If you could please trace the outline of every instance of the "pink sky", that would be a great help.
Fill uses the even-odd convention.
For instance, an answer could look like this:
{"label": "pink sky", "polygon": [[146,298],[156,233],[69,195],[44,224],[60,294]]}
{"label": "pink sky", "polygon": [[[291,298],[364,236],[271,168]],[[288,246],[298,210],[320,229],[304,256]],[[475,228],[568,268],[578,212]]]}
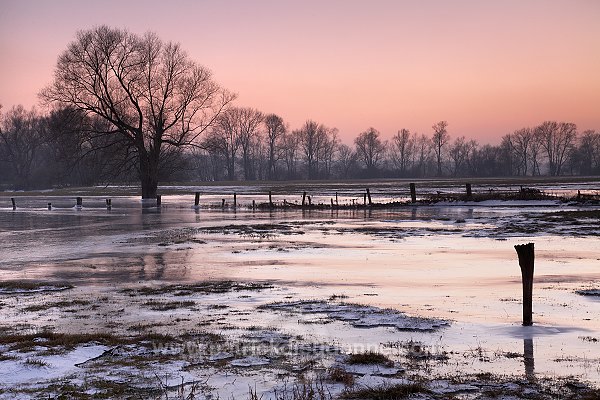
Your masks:
{"label": "pink sky", "polygon": [[107,0],[91,2],[78,0],[0,0],[0,102],[6,109],[16,104],[37,105],[37,92],[51,81],[56,59],[79,30],[105,24],[139,33],[154,31],[164,40],[180,42],[194,60],[210,68],[218,82],[239,95],[237,104],[279,114],[295,129],[309,118],[338,129],[346,143],[372,125],[387,139],[402,127],[430,135],[432,125],[439,120],[448,120],[451,137],[464,136],[495,144],[503,134],[550,119],[575,122],[580,130],[600,128],[600,0],[411,1],[189,1]]}

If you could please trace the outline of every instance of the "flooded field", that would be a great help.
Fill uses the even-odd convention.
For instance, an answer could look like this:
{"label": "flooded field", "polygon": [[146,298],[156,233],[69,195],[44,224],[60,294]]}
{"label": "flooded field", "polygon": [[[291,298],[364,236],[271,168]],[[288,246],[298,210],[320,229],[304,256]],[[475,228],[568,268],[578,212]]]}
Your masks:
{"label": "flooded field", "polygon": [[[365,207],[343,210],[252,210],[251,202],[265,202],[270,189],[276,202],[300,202],[302,185],[279,187],[259,186],[163,187],[162,206],[144,205],[125,188],[98,188],[83,194],[83,207],[75,207],[74,193],[52,192],[16,196],[16,211],[10,205],[11,193],[0,199],[0,398],[26,398],[67,393],[103,397],[187,398],[307,398],[293,393],[311,388],[318,398],[377,398],[361,390],[377,388],[403,388],[422,398],[469,398],[496,393],[535,398],[582,397],[598,394],[600,372],[600,207],[559,200],[463,202],[376,209]],[[535,242],[536,257],[533,299],[533,327],[522,327],[521,275],[514,245]],[[337,194],[341,203],[362,202],[364,183],[311,186],[313,201],[327,203]],[[408,185],[391,182],[370,187],[376,201],[406,200]],[[586,181],[570,183],[536,185],[553,193],[599,193],[599,183]],[[520,183],[490,182],[473,190],[504,190],[520,188]],[[418,186],[424,192],[463,190],[462,186],[434,184]],[[200,206],[193,207],[195,190],[202,192]],[[238,208],[233,209],[231,193],[236,192]],[[112,198],[112,209],[105,209],[106,197]]]}

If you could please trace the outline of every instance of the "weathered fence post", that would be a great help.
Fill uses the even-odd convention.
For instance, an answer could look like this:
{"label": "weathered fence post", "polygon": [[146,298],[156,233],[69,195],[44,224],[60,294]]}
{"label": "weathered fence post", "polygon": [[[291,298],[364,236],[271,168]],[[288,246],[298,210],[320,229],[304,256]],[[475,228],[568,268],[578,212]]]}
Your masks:
{"label": "weathered fence post", "polygon": [[372,201],[370,192],[369,188],[366,188],[366,194],[368,198],[368,205],[370,206],[372,205]]}
{"label": "weathered fence post", "polygon": [[312,206],[312,202],[310,194],[309,196],[307,196],[309,207]]}
{"label": "weathered fence post", "polygon": [[338,192],[336,192],[335,195],[335,202],[336,206],[339,206],[338,199]]}
{"label": "weathered fence post", "polygon": [[106,204],[106,208],[110,210],[112,208],[111,199],[107,199],[105,200]]}
{"label": "weathered fence post", "polygon": [[200,192],[195,192],[195,195],[194,206],[197,207],[199,206],[200,194]]}
{"label": "weathered fence post", "polygon": [[307,195],[305,191],[303,192],[302,201],[302,207],[306,206],[305,205],[306,195]]}
{"label": "weathered fence post", "polygon": [[334,206],[334,203],[333,198],[329,199],[331,200],[331,207],[333,210]]}
{"label": "weathered fence post", "polygon": [[272,191],[269,191],[269,207],[272,208],[274,207],[272,200]]}
{"label": "weathered fence post", "polygon": [[256,203],[254,199],[252,201],[252,210],[254,211],[256,208]]}
{"label": "weathered fence post", "polygon": [[237,195],[234,191],[233,196],[233,208],[236,209],[237,207]]}
{"label": "weathered fence post", "polygon": [[15,198],[11,198],[12,205],[12,209],[15,210],[16,210],[16,205]]}
{"label": "weathered fence post", "polygon": [[523,326],[532,326],[532,295],[533,285],[534,263],[534,243],[527,243],[529,244],[517,245],[514,246],[517,252],[522,275],[523,299]]}
{"label": "weathered fence post", "polygon": [[224,210],[225,206],[225,199],[222,199],[222,204],[221,206]]}
{"label": "weathered fence post", "polygon": [[365,192],[363,195],[363,203],[366,208],[367,202],[367,196]]}
{"label": "weathered fence post", "polygon": [[411,201],[412,203],[416,203],[416,187],[414,183],[410,183],[410,189]]}
{"label": "weathered fence post", "polygon": [[47,207],[49,211],[50,210],[52,209],[52,203],[48,202],[50,203],[47,203]]}
{"label": "weathered fence post", "polygon": [[469,200],[472,196],[472,190],[471,185],[470,183],[466,183],[466,195]]}
{"label": "weathered fence post", "polygon": [[160,195],[156,195],[156,205],[157,207],[161,207],[162,201],[162,196]]}

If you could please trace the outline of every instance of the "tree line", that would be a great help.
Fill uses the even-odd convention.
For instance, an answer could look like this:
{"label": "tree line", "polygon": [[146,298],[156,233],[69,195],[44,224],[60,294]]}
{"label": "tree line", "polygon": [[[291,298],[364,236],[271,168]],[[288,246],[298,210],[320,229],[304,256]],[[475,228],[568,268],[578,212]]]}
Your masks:
{"label": "tree line", "polygon": [[234,106],[235,96],[213,81],[210,71],[191,60],[178,44],[164,42],[151,33],[141,36],[122,30],[103,26],[81,32],[58,59],[53,82],[39,93],[42,101],[50,110],[44,114],[17,105],[0,115],[0,186],[24,189],[68,185],[91,185],[112,182],[141,182],[143,198],[155,197],[159,181],[202,181],[393,178],[595,175],[600,174],[600,131],[590,130],[579,133],[574,123],[549,121],[506,134],[499,145],[482,144],[462,136],[451,137],[447,121],[436,122],[429,133],[418,133],[402,128],[386,140],[373,126],[358,133],[351,145],[342,142],[337,129],[309,119],[299,128],[291,129],[281,116],[248,107]]}

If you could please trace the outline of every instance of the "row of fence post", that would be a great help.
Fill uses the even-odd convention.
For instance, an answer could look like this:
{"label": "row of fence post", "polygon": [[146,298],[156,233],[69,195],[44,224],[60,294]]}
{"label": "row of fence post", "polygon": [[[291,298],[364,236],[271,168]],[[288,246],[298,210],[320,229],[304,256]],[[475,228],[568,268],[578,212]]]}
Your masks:
{"label": "row of fence post", "polygon": [[[365,207],[373,205],[370,189],[366,187],[366,191],[363,195],[363,203]],[[409,183],[411,203],[416,203],[417,201],[416,183]],[[309,207],[312,206],[312,200],[305,190],[302,195],[302,207],[306,207],[307,203]],[[468,199],[472,198],[472,192],[471,183],[466,183],[466,196]],[[272,197],[272,191],[268,191],[268,205],[270,209],[275,207]],[[194,206],[199,208],[200,202],[200,192],[195,192]],[[337,191],[335,194],[335,203],[332,197],[330,202],[332,208],[339,206]],[[83,201],[82,197],[76,197],[76,207],[80,209],[83,205]],[[162,203],[162,199],[161,195],[156,195],[156,206],[160,207]],[[237,208],[237,193],[233,192],[233,208]],[[106,206],[109,210],[112,206],[111,199],[106,199]],[[17,208],[15,198],[11,198],[13,211]],[[226,200],[222,199],[220,207],[225,208],[226,204]],[[256,203],[254,199],[253,202],[252,209],[256,209]],[[284,207],[289,204],[284,198]],[[52,208],[51,203],[48,203],[48,209]],[[354,199],[351,204],[355,205]]]}

